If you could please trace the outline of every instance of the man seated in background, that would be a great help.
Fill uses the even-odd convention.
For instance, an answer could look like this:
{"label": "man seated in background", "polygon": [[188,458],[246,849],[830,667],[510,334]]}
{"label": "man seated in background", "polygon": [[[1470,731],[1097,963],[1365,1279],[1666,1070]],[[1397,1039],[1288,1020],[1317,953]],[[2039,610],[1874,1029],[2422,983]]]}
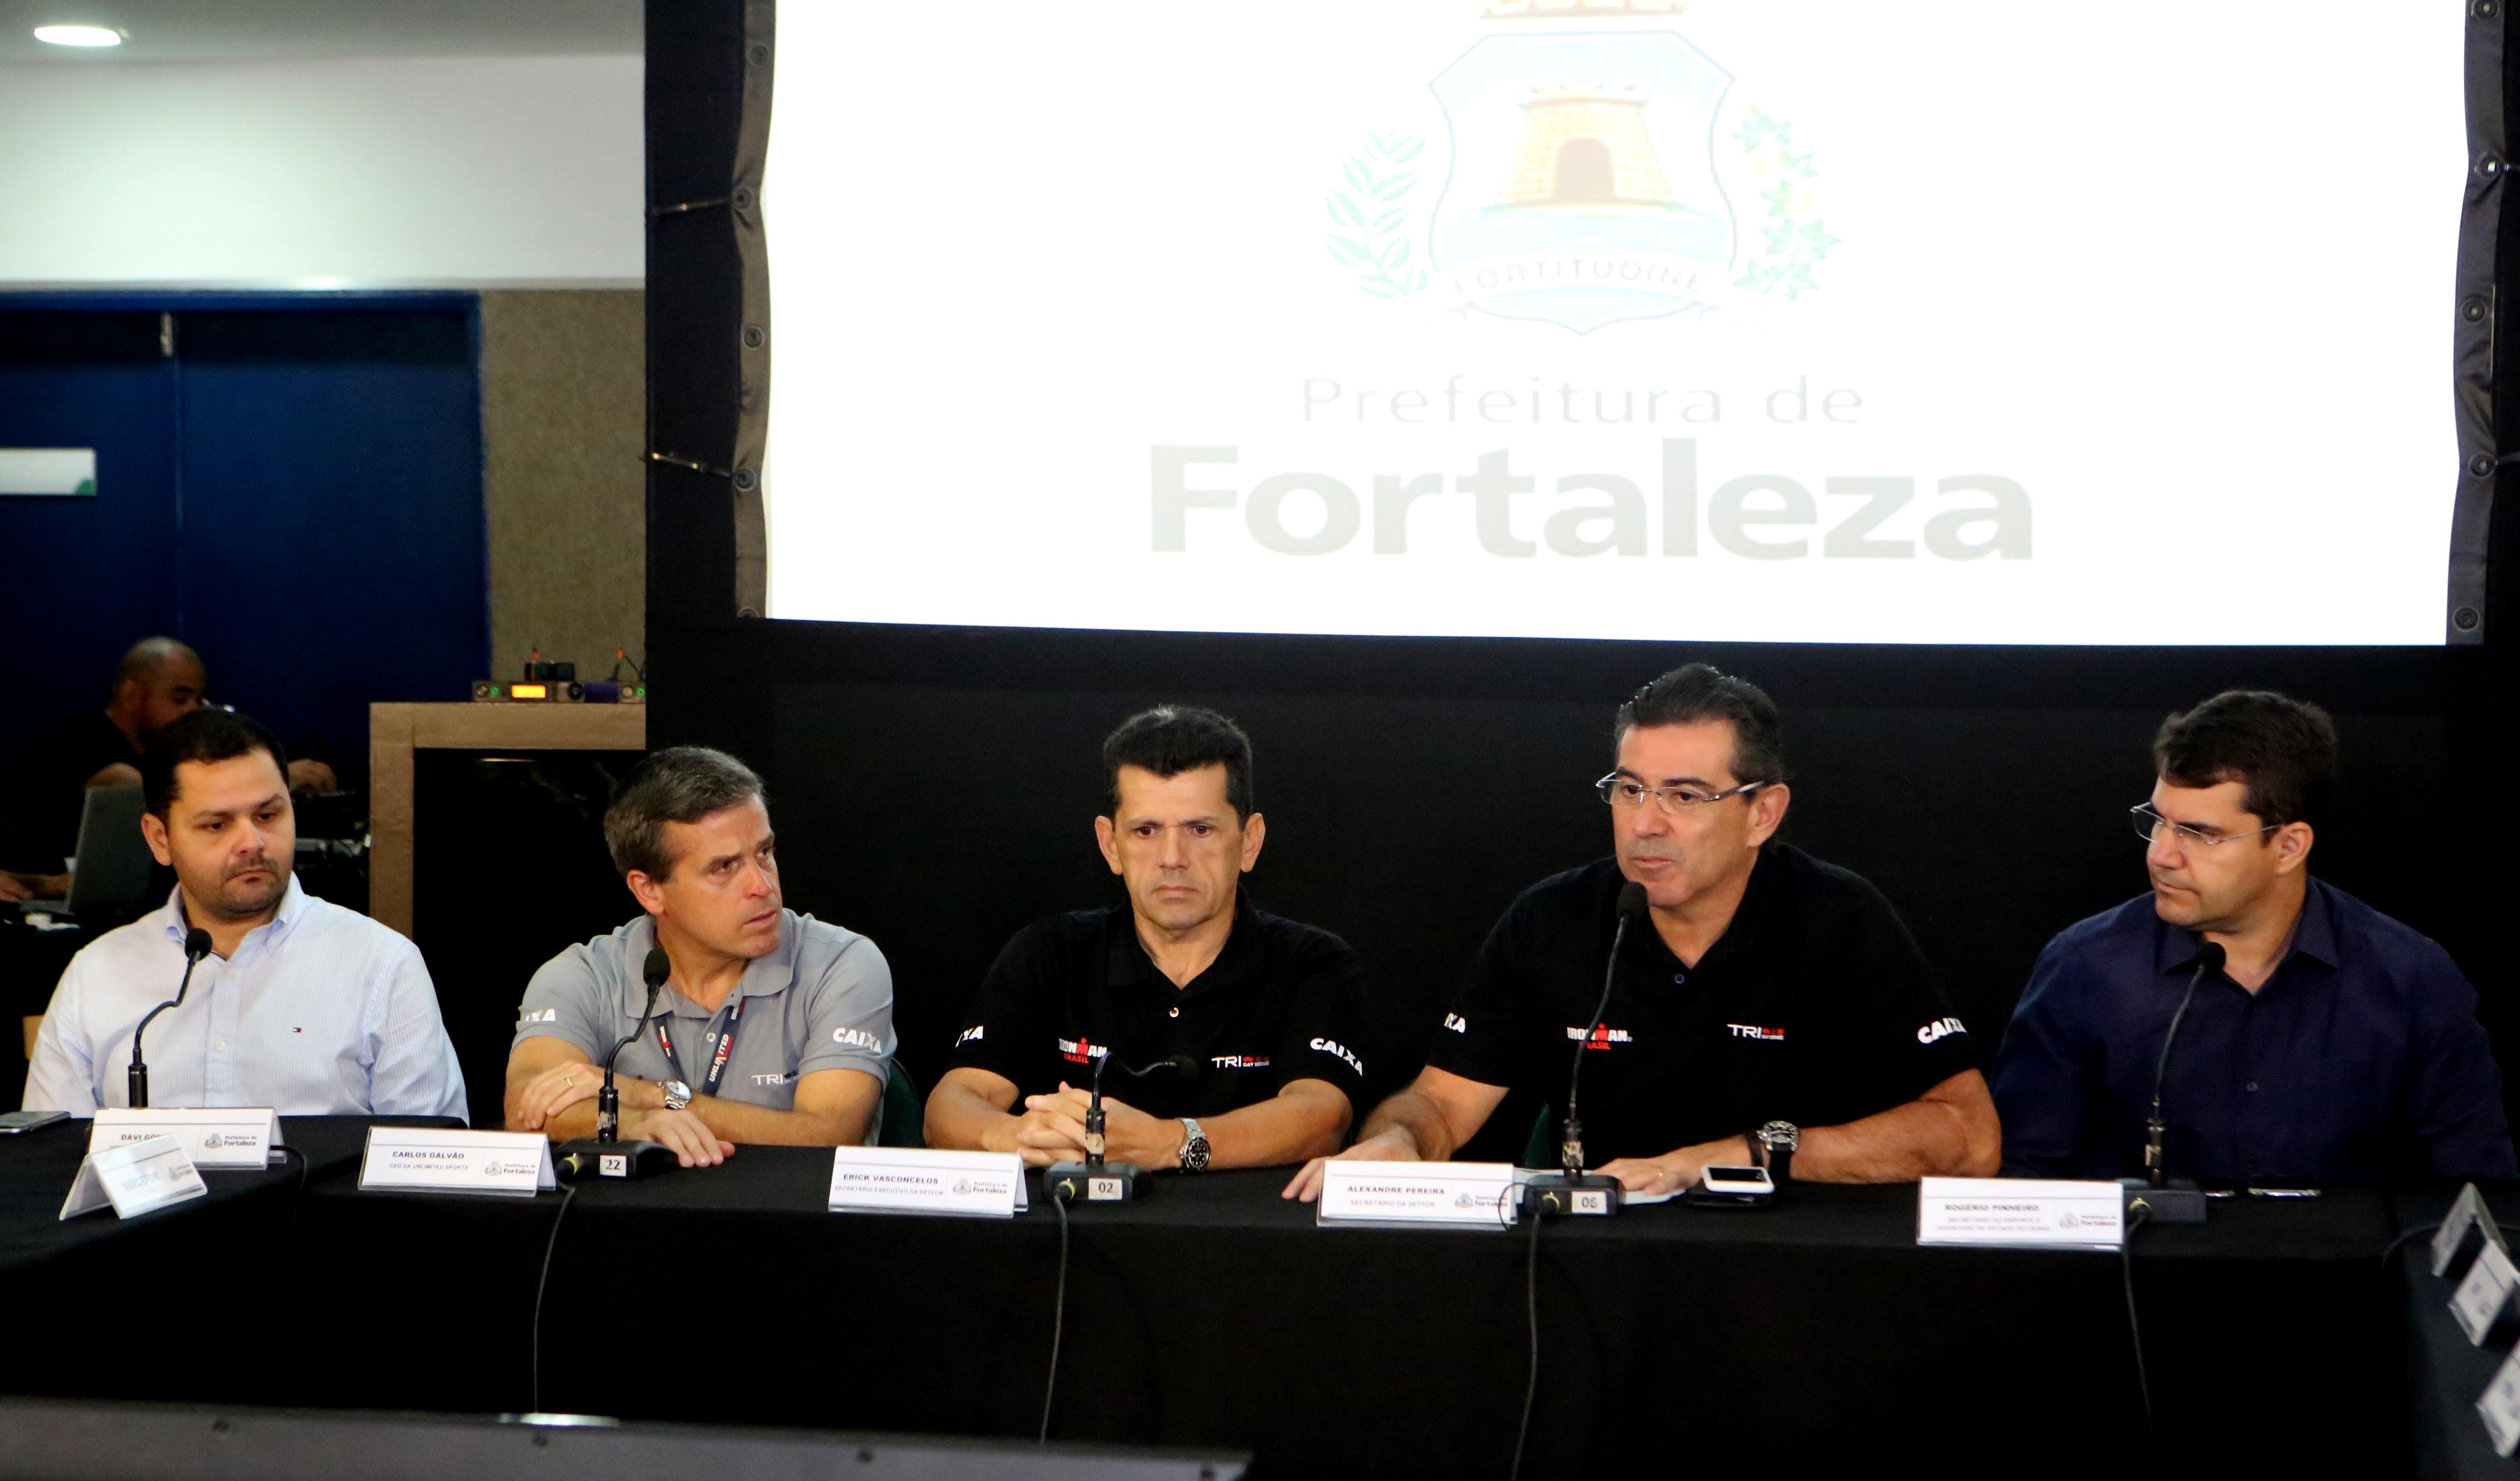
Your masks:
{"label": "man seated in background", "polygon": [[[2110,1178],[2141,1174],[2158,1077],[2167,1174],[2236,1185],[2257,1181],[2371,1182],[2406,1173],[2480,1178],[2518,1174],[2493,1050],[2477,1017],[2477,995],[2444,948],[2309,873],[2316,827],[2333,790],[2337,746],[2333,721],[2318,707],[2273,693],[2229,691],[2167,721],[2154,739],[2155,787],[2135,811],[2152,889],[2058,934],[2040,956],[1995,1060],[1994,1093],[2003,1120],[2005,1172],[2047,1177]],[[2209,942],[2224,948],[2220,970],[2205,970],[2199,955]]]}
{"label": "man seated in background", "polygon": [[[741,1143],[835,1145],[871,1141],[893,1050],[890,968],[873,941],[785,908],[764,788],[759,777],[733,756],[698,746],[655,751],[631,774],[605,816],[606,844],[643,914],[609,934],[567,948],[538,970],[525,992],[508,1068],[505,1104],[508,1127],[569,1141],[594,1135],[605,1056],[626,1039],[615,1065],[624,1140],[650,1140],[674,1149],[684,1166],[718,1164]],[[661,950],[672,968],[650,1020],[641,1018],[650,993],[644,970],[652,950]]]}
{"label": "man seated in background", "polygon": [[1022,929],[998,956],[967,1014],[948,1069],[926,1102],[925,1136],[932,1146],[1018,1152],[1030,1166],[1085,1157],[1085,1122],[1097,1061],[1108,1057],[1113,1071],[1180,1061],[1143,1078],[1114,1072],[1103,1079],[1107,1157],[1151,1169],[1192,1171],[1297,1162],[1337,1148],[1365,1078],[1355,1040],[1362,1016],[1362,964],[1338,936],[1256,910],[1238,886],[1260,856],[1266,825],[1253,809],[1251,743],[1235,723],[1207,709],[1162,706],[1129,718],[1107,738],[1102,753],[1109,792],[1094,827],[1105,863],[1126,884],[1126,904],[1052,917]]}
{"label": "man seated in background", "polygon": [[145,1041],[153,1105],[270,1107],[282,1114],[465,1116],[466,1087],[426,966],[412,942],[366,917],[306,894],[292,875],[295,834],[284,751],[264,728],[232,712],[202,709],[176,718],[159,733],[139,766],[146,801],[142,830],[158,862],[172,867],[178,886],[163,908],[100,937],[73,957],[48,1006],[31,1058],[22,1106],[90,1115],[100,1106],[124,1106],[134,1029],[151,1010],[174,997],[186,973],[186,938],[196,928],[208,932],[210,954],[195,966],[181,1005],[158,1015]]}
{"label": "man seated in background", "polygon": [[[134,645],[120,660],[107,707],[72,717],[44,734],[10,789],[8,855],[0,860],[0,902],[67,894],[66,859],[75,850],[85,788],[140,785],[139,763],[147,743],[159,731],[202,705],[206,689],[205,667],[194,650],[171,638],[154,636]],[[333,791],[338,786],[335,774],[322,762],[301,760],[289,763],[288,780],[292,791]]]}
{"label": "man seated in background", "polygon": [[[1643,1194],[1687,1188],[1708,1164],[1768,1166],[1777,1181],[1911,1182],[1929,1175],[1992,1175],[2001,1144],[1995,1111],[1967,1037],[1891,904],[1865,879],[1774,840],[1790,801],[1777,707],[1755,685],[1696,663],[1658,676],[1618,709],[1615,769],[1597,784],[1613,823],[1614,857],[1536,883],[1510,905],[1482,947],[1416,1082],[1375,1108],[1347,1158],[1394,1160],[1449,1159],[1516,1089],[1550,1103],[1551,1126],[1563,1110],[1573,1056],[1585,1058],[1580,1098],[1587,1163]],[[1612,962],[1619,904],[1633,881],[1645,907]],[[1285,1196],[1314,1199],[1322,1187],[1318,1161],[1287,1185]]]}

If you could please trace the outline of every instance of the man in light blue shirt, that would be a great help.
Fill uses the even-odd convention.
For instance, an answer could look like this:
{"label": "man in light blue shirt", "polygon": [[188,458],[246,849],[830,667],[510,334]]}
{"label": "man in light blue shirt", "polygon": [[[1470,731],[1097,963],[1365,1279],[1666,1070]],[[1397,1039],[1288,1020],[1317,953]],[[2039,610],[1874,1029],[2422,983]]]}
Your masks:
{"label": "man in light blue shirt", "polygon": [[328,1114],[466,1116],[466,1087],[426,968],[411,941],[363,916],[307,895],[293,878],[294,826],[283,750],[263,727],[233,713],[202,708],[170,725],[141,764],[147,808],[141,827],[157,859],[174,870],[179,884],[164,907],[103,936],[77,954],[58,984],[35,1044],[22,1105],[88,1116],[101,1106],[125,1106],[133,1032],[149,1010],[174,997],[185,970],[184,940],[195,926],[209,932],[212,953],[196,966],[182,1004],[156,1016],[145,1044],[154,1106],[267,1106],[284,1115]]}

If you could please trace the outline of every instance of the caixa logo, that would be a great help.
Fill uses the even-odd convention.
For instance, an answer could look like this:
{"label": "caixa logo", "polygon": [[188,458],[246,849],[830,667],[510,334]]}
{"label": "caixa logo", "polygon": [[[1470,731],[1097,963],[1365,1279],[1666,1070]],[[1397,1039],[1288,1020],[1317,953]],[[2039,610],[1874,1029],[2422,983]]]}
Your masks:
{"label": "caixa logo", "polygon": [[1309,1047],[1315,1051],[1333,1055],[1345,1061],[1354,1071],[1361,1075],[1365,1074],[1365,1068],[1357,1055],[1336,1042],[1328,1038],[1316,1037],[1309,1041]]}
{"label": "caixa logo", "polygon": [[1960,1019],[1948,1016],[1922,1026],[1916,1032],[1916,1039],[1920,1044],[1929,1045],[1949,1036],[1967,1033]]}

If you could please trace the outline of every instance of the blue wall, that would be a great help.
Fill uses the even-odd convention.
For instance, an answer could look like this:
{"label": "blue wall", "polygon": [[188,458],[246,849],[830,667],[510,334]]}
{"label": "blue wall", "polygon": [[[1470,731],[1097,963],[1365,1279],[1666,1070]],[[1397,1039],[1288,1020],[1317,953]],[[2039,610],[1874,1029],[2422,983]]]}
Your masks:
{"label": "blue wall", "polygon": [[[94,446],[99,454],[95,498],[0,498],[0,607],[15,632],[6,699],[0,702],[0,765],[61,717],[105,703],[114,661],[133,640],[164,631],[203,652],[214,697],[267,722],[293,750],[330,759],[352,787],[364,784],[370,700],[461,699],[489,667],[475,299],[470,294],[182,294],[0,295],[0,446]],[[171,315],[173,354],[161,353],[161,315]]]}

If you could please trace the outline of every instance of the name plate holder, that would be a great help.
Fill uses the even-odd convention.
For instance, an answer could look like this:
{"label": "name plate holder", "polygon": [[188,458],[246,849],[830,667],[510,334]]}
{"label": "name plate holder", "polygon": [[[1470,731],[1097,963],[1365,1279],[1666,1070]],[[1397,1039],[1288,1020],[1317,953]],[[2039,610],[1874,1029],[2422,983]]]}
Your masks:
{"label": "name plate holder", "polygon": [[833,1213],[875,1213],[1009,1219],[1028,1208],[1027,1183],[1021,1157],[1014,1153],[868,1146],[835,1147],[827,1206]]}
{"label": "name plate holder", "polygon": [[160,1134],[130,1142],[119,1142],[87,1154],[58,1217],[66,1221],[110,1204],[121,1220],[204,1195],[208,1190],[181,1140]]}
{"label": "name plate holder", "polygon": [[148,1108],[99,1108],[94,1118],[89,1150],[91,1154],[112,1146],[134,1144],[158,1136],[171,1136],[183,1143],[195,1168],[212,1170],[263,1170],[276,1158],[271,1149],[282,1142],[277,1113],[269,1107]]}
{"label": "name plate holder", "polygon": [[2520,1348],[2516,1348],[2498,1369],[2495,1377],[2475,1405],[2498,1456],[2508,1459],[2520,1445]]}
{"label": "name plate holder", "polygon": [[2520,1269],[2499,1244],[2485,1244],[2454,1290],[2450,1303],[2451,1313],[2471,1345],[2483,1346],[2501,1319],[2515,1287],[2520,1285]]}
{"label": "name plate holder", "polygon": [[2473,1182],[2463,1185],[2459,1195],[2431,1240],[2432,1274],[2452,1280],[2462,1279],[2476,1257],[2465,1252],[2470,1234],[2477,1234],[2481,1243],[2490,1243],[2509,1252],[2505,1236]]}
{"label": "name plate holder", "polygon": [[1917,1243],[1924,1246],[1969,1246],[2114,1251],[2123,1247],[2125,1234],[2125,1198],[2118,1182],[1926,1177],[1919,1184]]}
{"label": "name plate holder", "polygon": [[1508,1230],[1516,1224],[1520,1211],[1515,1168],[1506,1163],[1332,1160],[1324,1163],[1324,1179],[1316,1216],[1317,1227],[1434,1226],[1475,1230]]}
{"label": "name plate holder", "polygon": [[369,1128],[358,1187],[365,1190],[442,1192],[474,1195],[529,1196],[558,1185],[548,1139],[541,1134],[381,1126]]}

